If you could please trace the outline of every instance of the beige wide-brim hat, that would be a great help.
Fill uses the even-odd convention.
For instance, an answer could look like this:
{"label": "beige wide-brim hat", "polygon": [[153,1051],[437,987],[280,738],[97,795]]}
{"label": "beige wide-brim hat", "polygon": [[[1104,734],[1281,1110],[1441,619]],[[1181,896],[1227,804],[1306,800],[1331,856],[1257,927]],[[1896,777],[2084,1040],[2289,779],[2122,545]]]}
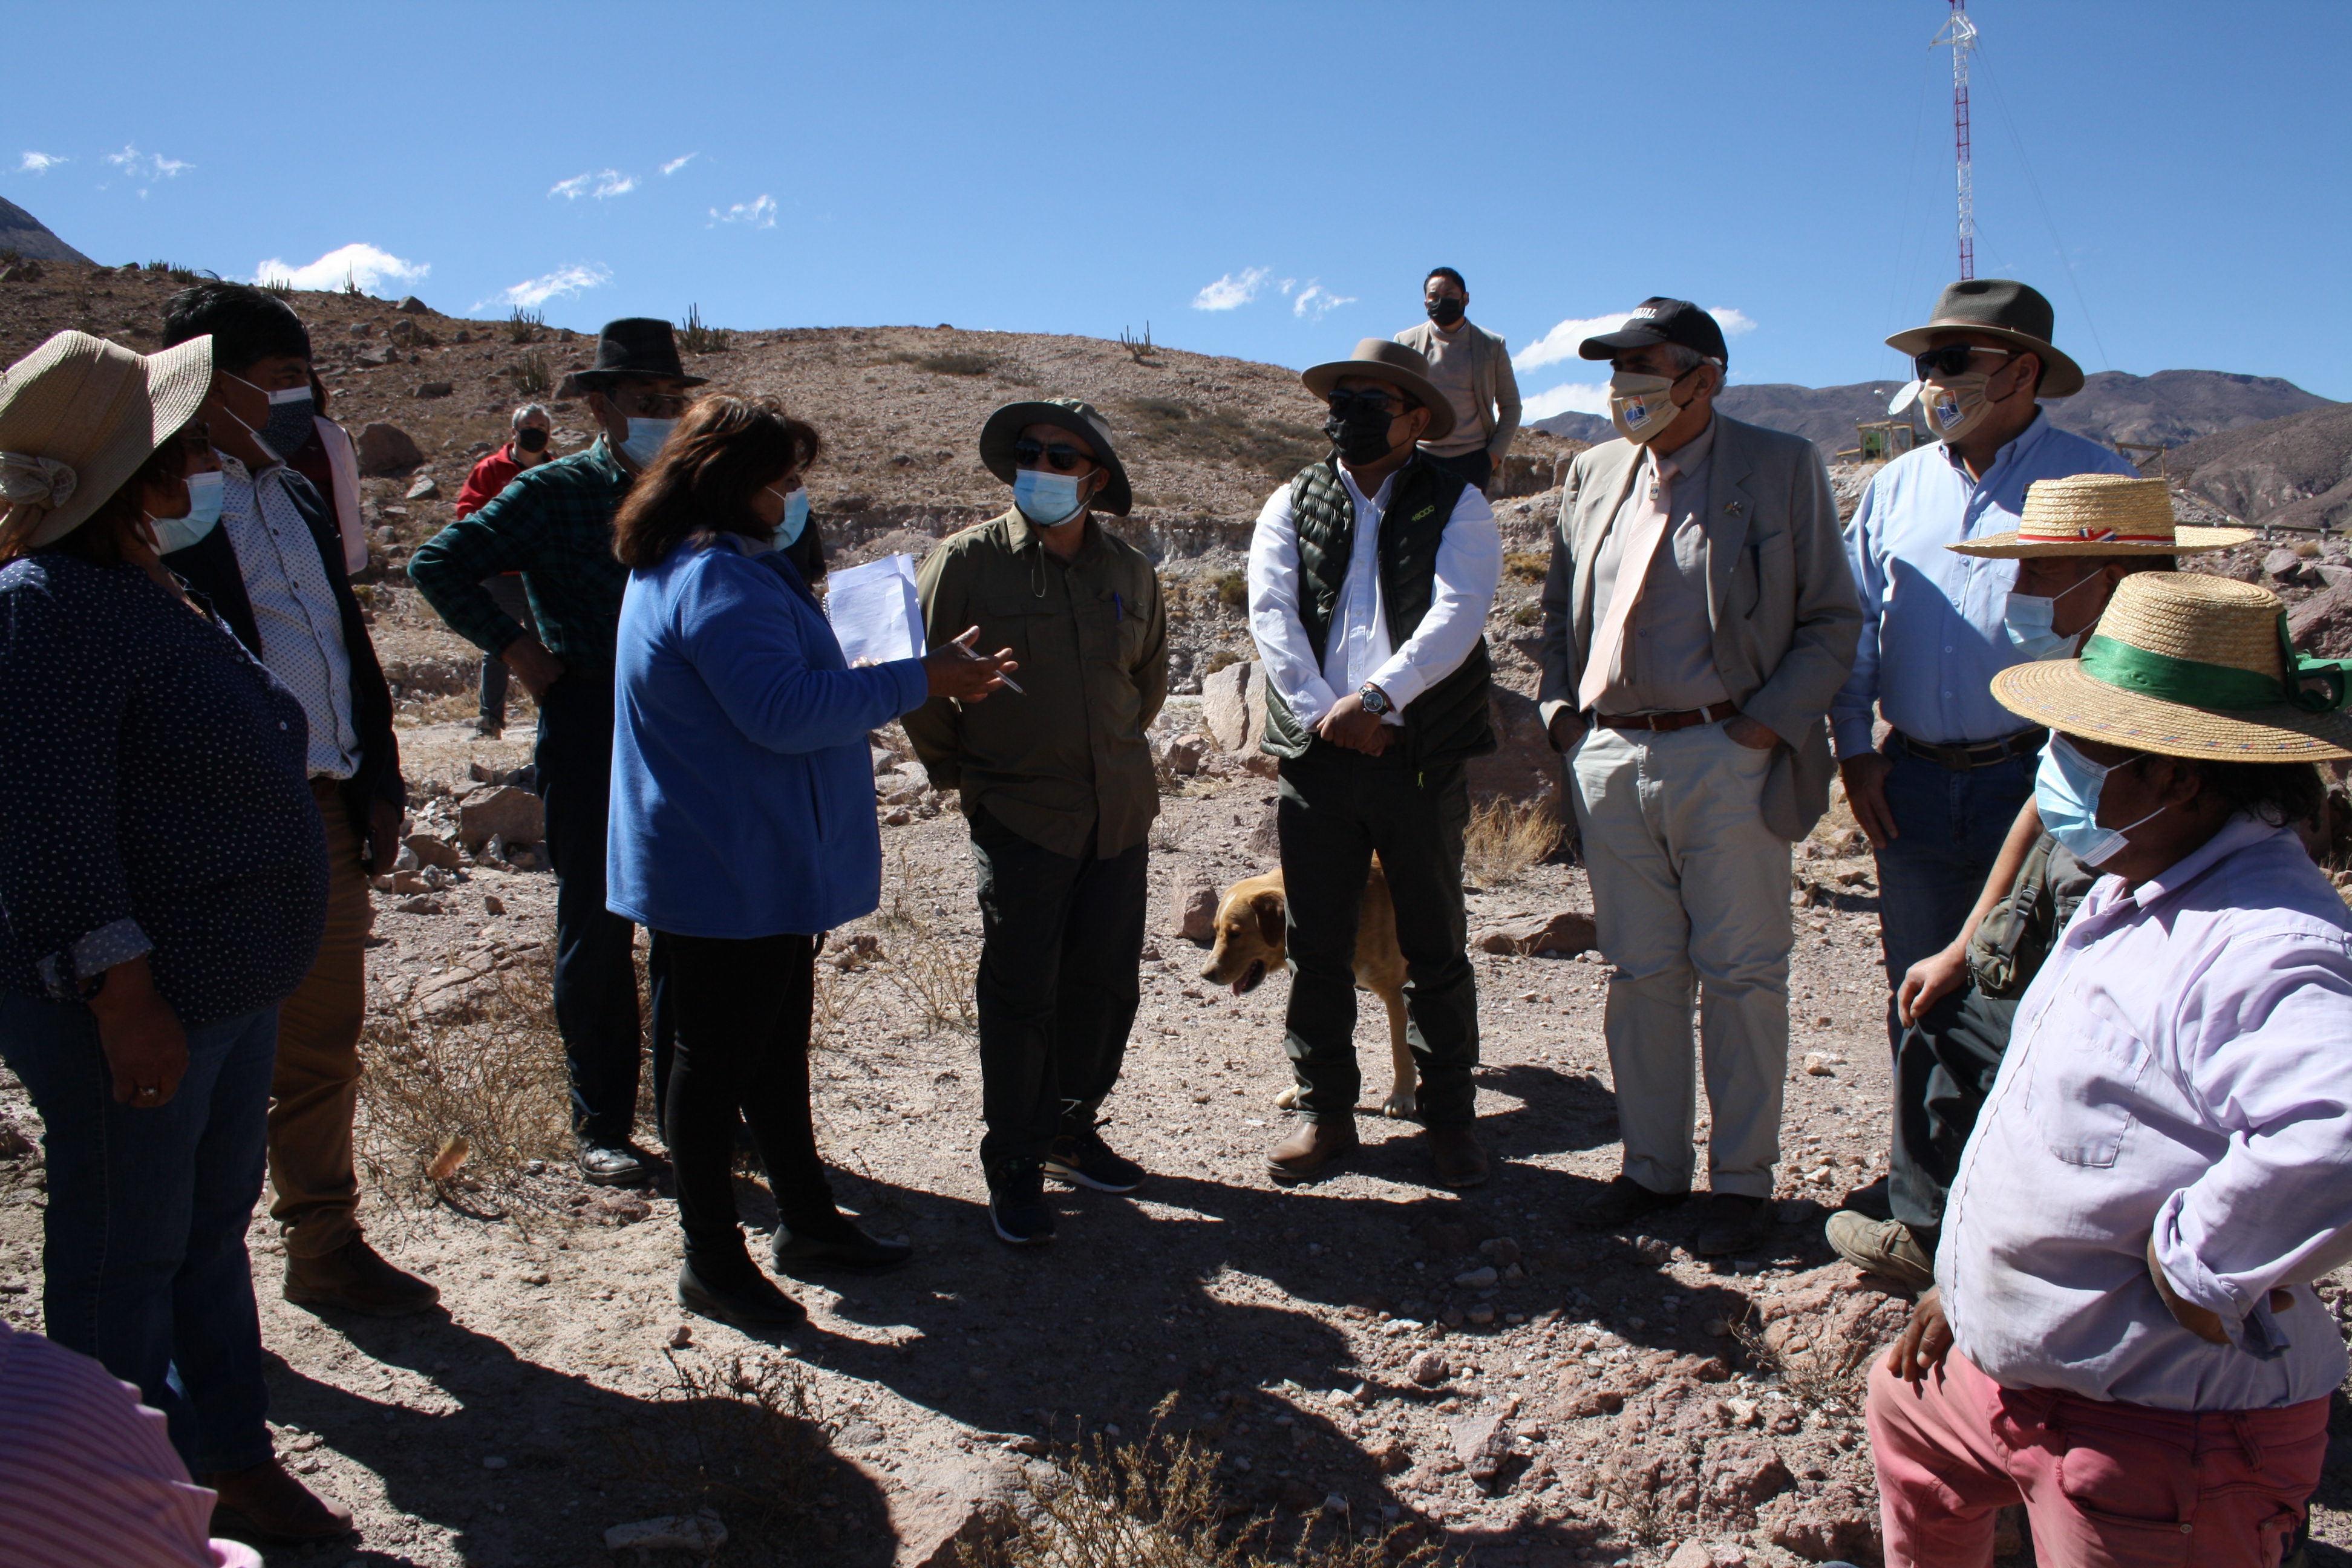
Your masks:
{"label": "beige wide-brim hat", "polygon": [[190,422],[207,395],[213,380],[212,342],[207,334],[149,356],[80,331],[67,331],[50,338],[0,375],[0,537],[37,549],[64,536],[86,521],[171,436]]}
{"label": "beige wide-brim hat", "polygon": [[2162,755],[2259,763],[2289,763],[2352,758],[2352,716],[2344,712],[2347,666],[2297,655],[2288,641],[2284,605],[2261,586],[2206,574],[2142,572],[2124,577],[2079,658],[2036,661],[2011,667],[1992,678],[1991,693],[2011,711],[2062,732]]}
{"label": "beige wide-brim hat", "polygon": [[2091,556],[2172,555],[2223,550],[2254,539],[2254,530],[2177,524],[2167,482],[2160,479],[2136,479],[2114,474],[2085,474],[2033,482],[2029,488],[2018,529],[1946,546],[1948,550],[1969,556],[2014,559],[2031,556]]}
{"label": "beige wide-brim hat", "polygon": [[1368,337],[1360,340],[1349,359],[1315,365],[1302,373],[1302,382],[1317,397],[1328,399],[1339,378],[1358,376],[1385,381],[1401,388],[1432,414],[1431,423],[1418,439],[1423,444],[1442,440],[1453,432],[1456,422],[1452,402],[1429,381],[1427,358],[1410,347],[1384,338]]}

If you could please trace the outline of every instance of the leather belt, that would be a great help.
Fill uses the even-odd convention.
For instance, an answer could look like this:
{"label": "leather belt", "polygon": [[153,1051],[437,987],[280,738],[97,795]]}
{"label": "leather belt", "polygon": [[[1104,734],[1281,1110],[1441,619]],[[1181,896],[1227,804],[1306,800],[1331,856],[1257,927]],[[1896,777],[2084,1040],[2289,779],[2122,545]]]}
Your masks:
{"label": "leather belt", "polygon": [[1988,742],[1937,745],[1921,742],[1895,730],[1889,737],[1909,753],[1937,763],[1950,772],[1965,773],[2039,753],[2049,737],[2049,730],[2038,726]]}
{"label": "leather belt", "polygon": [[1652,714],[1615,715],[1594,712],[1593,717],[1597,723],[1612,729],[1671,731],[1727,720],[1739,711],[1736,704],[1728,700],[1702,709]]}

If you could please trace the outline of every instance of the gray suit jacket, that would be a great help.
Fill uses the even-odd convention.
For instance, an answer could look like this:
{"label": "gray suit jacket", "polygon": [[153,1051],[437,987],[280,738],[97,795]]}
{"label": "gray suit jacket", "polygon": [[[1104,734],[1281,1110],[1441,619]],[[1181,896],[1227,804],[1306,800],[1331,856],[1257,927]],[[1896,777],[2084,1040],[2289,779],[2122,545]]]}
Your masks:
{"label": "gray suit jacket", "polygon": [[[1704,510],[1713,647],[1717,670],[1734,702],[1780,737],[1762,792],[1766,825],[1790,842],[1804,837],[1826,810],[1832,763],[1825,715],[1852,668],[1862,617],[1825,466],[1813,444],[1802,437],[1745,424],[1717,413]],[[1561,709],[1572,710],[1597,619],[1592,581],[1600,545],[1640,469],[1641,448],[1619,438],[1577,455],[1565,485],[1543,598],[1541,714],[1547,725]]]}

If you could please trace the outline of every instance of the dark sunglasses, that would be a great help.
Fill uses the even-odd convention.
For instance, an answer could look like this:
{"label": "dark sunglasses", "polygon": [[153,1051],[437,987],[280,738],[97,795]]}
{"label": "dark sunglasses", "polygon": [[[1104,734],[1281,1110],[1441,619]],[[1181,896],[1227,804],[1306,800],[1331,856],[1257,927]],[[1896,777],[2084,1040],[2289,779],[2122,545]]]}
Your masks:
{"label": "dark sunglasses", "polygon": [[1094,459],[1075,447],[1062,443],[1045,444],[1025,437],[1013,444],[1013,450],[1018,467],[1035,468],[1042,462],[1049,463],[1056,472],[1070,473]]}
{"label": "dark sunglasses", "polygon": [[1349,390],[1341,389],[1330,393],[1328,401],[1331,415],[1344,418],[1359,408],[1388,413],[1391,418],[1402,416],[1409,409],[1402,398],[1385,392]]}
{"label": "dark sunglasses", "polygon": [[1913,356],[1916,375],[1923,381],[1939,374],[1957,375],[1967,372],[1972,356],[1979,353],[1997,354],[2004,359],[2015,356],[2018,351],[1990,349],[1964,344],[1950,344],[1920,353]]}
{"label": "dark sunglasses", "polygon": [[612,395],[613,404],[624,413],[652,418],[677,418],[682,416],[691,404],[686,395],[638,391],[615,391]]}

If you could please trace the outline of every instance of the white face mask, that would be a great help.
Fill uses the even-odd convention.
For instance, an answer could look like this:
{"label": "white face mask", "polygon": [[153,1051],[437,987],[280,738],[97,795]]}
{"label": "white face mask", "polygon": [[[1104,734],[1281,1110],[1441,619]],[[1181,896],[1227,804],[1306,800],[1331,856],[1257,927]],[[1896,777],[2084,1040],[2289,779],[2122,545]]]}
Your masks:
{"label": "white face mask", "polygon": [[2003,623],[2010,641],[2026,659],[2038,661],[2073,657],[2083,635],[2062,636],[2054,632],[2054,616],[2056,602],[2097,580],[2102,574],[2095,573],[2053,596],[2039,596],[2012,592],[2007,597]]}
{"label": "white face mask", "polygon": [[1662,433],[1679,416],[1684,405],[1672,401],[1671,391],[1682,378],[1620,371],[1612,374],[1610,382],[1612,423],[1621,436],[1638,445],[1645,445]]}

